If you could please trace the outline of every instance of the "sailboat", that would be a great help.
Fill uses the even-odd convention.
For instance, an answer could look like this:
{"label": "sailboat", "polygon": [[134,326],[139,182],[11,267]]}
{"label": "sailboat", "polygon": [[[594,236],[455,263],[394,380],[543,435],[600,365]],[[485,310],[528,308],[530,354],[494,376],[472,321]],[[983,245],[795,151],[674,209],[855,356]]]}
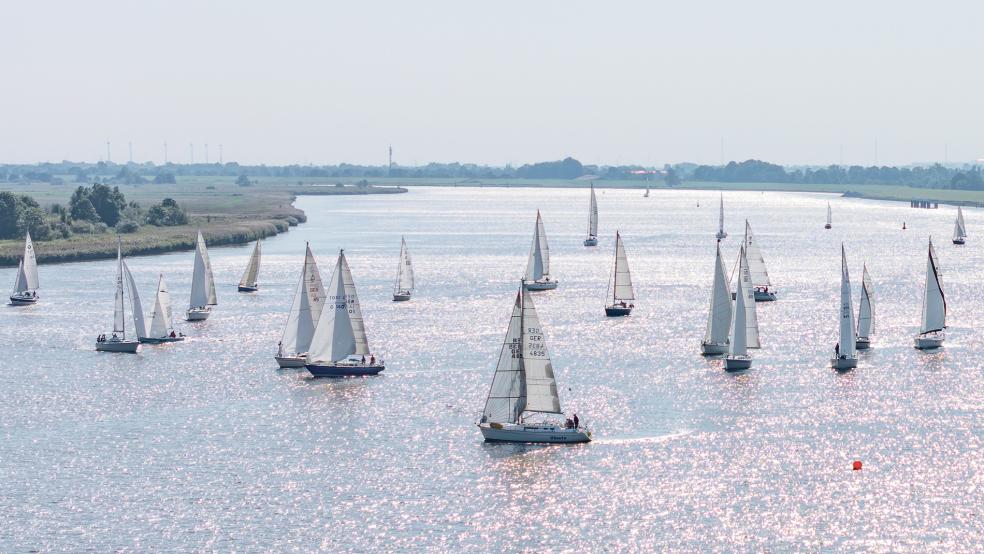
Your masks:
{"label": "sailboat", "polygon": [[832,215],[831,208],[829,203],[828,201],[827,208],[827,216],[826,223],[824,227],[824,228],[828,230],[832,228]]}
{"label": "sailboat", "polygon": [[95,347],[97,351],[120,353],[137,353],[140,343],[137,339],[127,340],[126,335],[125,314],[124,277],[121,239],[118,238],[118,246],[116,288],[114,303],[114,320],[112,332],[110,338],[102,335],[97,339]]}
{"label": "sailboat", "polygon": [[634,307],[634,291],[624,246],[619,232],[617,231],[612,277],[609,282],[609,297],[612,302],[606,304],[605,310],[606,316],[612,317],[629,315]]}
{"label": "sailboat", "polygon": [[725,359],[725,369],[730,371],[750,369],[752,359],[748,354],[748,348],[758,346],[758,328],[753,285],[749,261],[743,245],[739,254],[739,274],[734,311],[732,316],[729,337],[728,353]]}
{"label": "sailboat", "polygon": [[577,443],[591,441],[591,432],[584,426],[547,421],[532,421],[533,414],[562,414],[557,385],[542,329],[531,296],[525,286],[521,286],[516,297],[507,331],[485,406],[478,426],[486,441],[533,443]]}
{"label": "sailboat", "polygon": [[596,246],[598,243],[597,237],[598,227],[598,207],[592,182],[590,193],[589,218],[587,237],[583,242],[584,246]]}
{"label": "sailboat", "polygon": [[309,244],[306,248],[304,266],[293,299],[285,328],[275,358],[280,368],[300,368],[306,365],[308,351],[325,304],[326,297],[319,270]]}
{"label": "sailboat", "polygon": [[720,242],[716,249],[716,256],[714,276],[707,326],[704,338],[701,344],[701,351],[703,355],[719,355],[728,353],[730,327],[732,318],[732,296],[722,256],[720,250]]}
{"label": "sailboat", "polygon": [[844,247],[842,243],[841,293],[838,312],[839,316],[839,340],[834,349],[834,355],[831,359],[831,367],[838,370],[845,370],[857,367],[856,339],[850,279]]}
{"label": "sailboat", "polygon": [[556,289],[559,283],[556,279],[550,279],[550,264],[549,251],[543,222],[538,209],[533,239],[528,260],[525,278],[525,286],[528,291],[539,291]]}
{"label": "sailboat", "polygon": [[858,314],[856,350],[867,350],[870,346],[870,336],[873,332],[874,318],[872,301],[873,291],[869,274],[865,264],[863,270],[861,297]]}
{"label": "sailboat", "polygon": [[238,285],[238,292],[254,292],[258,291],[259,287],[257,280],[260,267],[261,251],[260,240],[257,240],[248,264],[244,273]]}
{"label": "sailboat", "polygon": [[647,184],[646,190],[644,194],[644,198],[648,198],[650,195],[650,189],[648,185]]}
{"label": "sailboat", "polygon": [[36,258],[32,240],[29,232],[27,232],[25,242],[24,252],[19,264],[17,275],[13,291],[9,297],[10,303],[15,306],[36,304],[39,300],[38,291],[39,287],[38,272]]}
{"label": "sailboat", "polygon": [[941,282],[938,261],[930,238],[929,244],[925,287],[922,308],[920,332],[915,338],[915,348],[923,350],[941,347],[945,337],[945,331],[946,325],[945,321],[947,308]]}
{"label": "sailboat", "polygon": [[959,205],[952,239],[953,244],[958,245],[964,245],[967,235],[964,220],[962,209]]}
{"label": "sailboat", "polygon": [[723,192],[720,196],[719,221],[719,229],[715,236],[718,240],[722,240],[728,236],[724,229],[724,221],[723,198]]}
{"label": "sailboat", "polygon": [[401,248],[399,260],[397,277],[394,286],[393,297],[393,301],[410,301],[415,285],[414,273],[408,249],[404,238],[401,238]]}
{"label": "sailboat", "polygon": [[340,251],[332,277],[327,290],[328,302],[321,314],[312,339],[305,366],[314,377],[333,377],[374,375],[386,369],[382,359],[377,360],[369,348],[365,327],[353,278],[343,251]]}
{"label": "sailboat", "polygon": [[746,219],[744,244],[744,248],[751,274],[752,284],[754,288],[754,300],[758,302],[765,301],[775,301],[777,297],[774,291],[770,291],[771,282],[768,274],[762,254],[757,241],[754,237],[749,223]]}
{"label": "sailboat", "polygon": [[[162,273],[160,274],[158,286],[155,293],[155,301],[150,323],[150,327],[145,336],[141,334],[138,326],[138,336],[141,343],[157,344],[182,341],[186,339],[183,334],[175,332],[173,325],[173,316],[170,295]],[[132,285],[132,276],[130,276],[132,290],[137,290]]]}
{"label": "sailboat", "polygon": [[197,236],[194,268],[189,306],[185,316],[188,321],[202,321],[208,319],[211,312],[211,306],[217,305],[217,300],[212,270],[210,264],[205,241],[200,229]]}

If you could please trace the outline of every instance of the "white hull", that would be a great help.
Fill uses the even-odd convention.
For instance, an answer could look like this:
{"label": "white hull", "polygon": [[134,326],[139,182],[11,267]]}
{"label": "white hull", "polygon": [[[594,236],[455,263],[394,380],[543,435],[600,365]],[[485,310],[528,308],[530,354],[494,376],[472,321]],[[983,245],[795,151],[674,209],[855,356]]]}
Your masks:
{"label": "white hull", "polygon": [[186,321],[203,321],[208,319],[211,312],[210,308],[203,309],[191,309],[187,310],[186,315]]}
{"label": "white hull", "polygon": [[870,339],[868,338],[858,337],[856,341],[856,346],[854,347],[858,350],[866,350],[870,348]]}
{"label": "white hull", "polygon": [[853,357],[837,357],[831,358],[831,366],[833,369],[842,370],[852,369],[857,367],[857,356]]}
{"label": "white hull", "polygon": [[393,296],[393,301],[409,301],[411,298],[411,293],[406,292],[404,293],[395,293]]}
{"label": "white hull", "polygon": [[556,289],[559,283],[557,280],[551,280],[547,281],[540,281],[526,282],[524,286],[529,291],[538,291],[551,290]]}
{"label": "white hull", "polygon": [[729,356],[725,358],[725,369],[728,371],[737,371],[750,369],[752,360],[747,356]]}
{"label": "white hull", "polygon": [[27,296],[16,294],[12,294],[9,298],[11,305],[18,306],[22,306],[35,304],[39,301],[39,297],[36,295],[31,296]]}
{"label": "white hull", "polygon": [[915,338],[914,343],[915,348],[920,350],[933,349],[942,347],[945,337],[944,333],[933,333],[935,334],[919,335]]}
{"label": "white hull", "polygon": [[102,352],[123,353],[135,353],[138,351],[140,343],[135,340],[131,341],[123,340],[116,341],[108,340],[104,342],[96,342],[95,349]]}
{"label": "white hull", "polygon": [[296,356],[274,356],[280,368],[304,368],[307,362],[307,358],[306,355],[300,355]]}
{"label": "white hull", "polygon": [[595,237],[588,237],[590,238],[586,238],[583,242],[584,246],[597,246],[598,242],[597,238]]}
{"label": "white hull", "polygon": [[722,344],[708,343],[701,343],[701,351],[702,355],[723,355],[728,353],[728,349],[729,345],[726,343]]}
{"label": "white hull", "polygon": [[577,443],[588,442],[592,440],[590,431],[583,427],[576,429],[550,424],[532,424],[528,425],[504,423],[479,423],[479,427],[486,441],[491,442],[538,443]]}

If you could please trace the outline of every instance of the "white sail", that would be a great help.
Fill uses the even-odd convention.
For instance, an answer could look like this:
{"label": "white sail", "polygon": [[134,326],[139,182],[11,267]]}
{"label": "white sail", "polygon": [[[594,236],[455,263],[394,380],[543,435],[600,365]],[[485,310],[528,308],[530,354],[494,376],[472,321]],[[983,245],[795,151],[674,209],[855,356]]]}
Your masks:
{"label": "white sail", "polygon": [[873,291],[869,274],[865,264],[863,271],[861,295],[858,316],[857,334],[859,338],[869,338],[873,330],[874,318],[872,302],[872,297]]}
{"label": "white sail", "polygon": [[129,293],[135,332],[138,339],[147,337],[146,324],[142,310],[142,306],[138,291],[133,276],[124,260],[122,266],[126,281],[126,285]]}
{"label": "white sail", "polygon": [[842,262],[841,291],[839,307],[839,350],[840,354],[849,358],[854,357],[855,353],[856,340],[850,278],[846,258],[846,254],[842,243]]}
{"label": "white sail", "polygon": [[827,210],[827,218],[826,222],[827,226],[832,225],[832,216],[831,207],[828,201]]}
{"label": "white sail", "polygon": [[537,216],[533,240],[530,251],[526,273],[526,281],[536,281],[550,274],[549,261],[549,248],[547,243],[544,225],[539,211],[537,211]]}
{"label": "white sail", "polygon": [[245,271],[239,283],[240,286],[254,287],[257,283],[260,266],[261,251],[260,240],[257,240],[253,251]]}
{"label": "white sail", "polygon": [[516,297],[507,331],[483,413],[484,419],[491,422],[508,423],[517,423],[526,405],[525,386],[525,377],[522,358],[522,322],[523,318],[522,299],[522,290]]}
{"label": "white sail", "polygon": [[123,271],[121,247],[121,243],[118,243],[117,271],[116,280],[116,289],[114,301],[114,321],[113,332],[119,334],[121,338],[125,338],[125,307],[124,292]]}
{"label": "white sail", "polygon": [[36,256],[31,237],[29,231],[26,235],[23,257],[23,270],[26,287],[26,290],[39,290],[39,283]]}
{"label": "white sail", "polygon": [[317,325],[322,313],[325,302],[325,294],[320,273],[311,249],[307,245],[304,265],[301,277],[294,295],[286,326],[281,341],[281,351],[287,355],[296,354],[302,354],[308,352]]}
{"label": "white sail", "polygon": [[754,237],[750,225],[746,219],[744,247],[748,261],[748,265],[751,273],[751,278],[753,286],[758,287],[766,287],[771,286],[771,284],[762,254],[757,241]]}
{"label": "white sail", "polygon": [[414,274],[410,256],[405,240],[405,238],[401,238],[401,248],[399,261],[397,278],[394,287],[394,293],[411,292],[414,290],[415,284]]}
{"label": "white sail", "polygon": [[920,333],[928,333],[945,329],[946,304],[941,282],[938,261],[930,238],[928,251],[927,270],[922,309]]}
{"label": "white sail", "polygon": [[720,247],[718,243],[716,256],[714,278],[712,288],[712,293],[704,342],[710,344],[725,344],[728,339],[732,317],[732,299],[730,287],[726,274],[726,270],[720,251]]}
{"label": "white sail", "polygon": [[[739,281],[742,286],[741,290],[735,289],[744,297],[743,306],[744,313],[742,318],[744,322],[746,331],[744,338],[744,348],[756,349],[761,347],[758,326],[756,305],[754,291],[754,285],[750,268],[749,258],[743,248],[739,255],[740,259],[739,268]],[[737,305],[737,295],[736,298],[736,311],[738,310]]]}
{"label": "white sail", "polygon": [[634,291],[626,254],[622,240],[617,230],[616,236],[615,257],[613,271],[613,278],[610,282],[609,290],[611,294],[610,296],[613,304],[623,301],[629,301],[634,300]]}
{"label": "white sail", "polygon": [[522,292],[523,298],[522,337],[523,344],[522,353],[522,362],[525,375],[526,397],[525,411],[535,412],[561,413],[559,398],[551,361],[547,351],[545,338],[530,293],[524,289]]}
{"label": "white sail", "polygon": [[598,232],[598,207],[595,192],[592,183],[590,193],[589,217],[588,236],[591,237],[596,237]]}
{"label": "white sail", "polygon": [[13,291],[13,293],[21,293],[25,292],[29,289],[27,283],[27,278],[24,269],[23,258],[19,263],[17,274]]}
{"label": "white sail", "polygon": [[352,275],[343,252],[340,252],[327,292],[327,309],[323,310],[313,337],[308,354],[309,361],[315,363],[336,362],[344,359],[350,355],[369,355],[370,352],[360,307]]}
{"label": "white sail", "polygon": [[747,276],[747,264],[743,246],[740,252],[740,273],[736,290],[735,307],[729,332],[730,339],[728,353],[732,356],[746,356],[748,348],[747,341],[747,332],[742,330],[748,327],[746,317],[748,312],[746,308],[749,303],[754,307],[754,292],[749,296],[750,280]]}
{"label": "white sail", "polygon": [[217,299],[212,271],[209,260],[205,240],[200,230],[197,236],[194,268],[191,293],[189,307],[194,308],[217,304]]}
{"label": "white sail", "polygon": [[718,237],[724,238],[728,235],[724,230],[724,220],[723,197],[723,192],[720,195],[719,220],[719,226]]}
{"label": "white sail", "polygon": [[958,213],[955,222],[953,237],[954,240],[959,239],[966,239],[967,235],[963,216],[961,207],[958,206]]}
{"label": "white sail", "polygon": [[169,335],[173,327],[173,316],[169,292],[162,274],[160,276],[156,294],[154,311],[152,312],[150,330],[148,335],[152,338],[163,338]]}

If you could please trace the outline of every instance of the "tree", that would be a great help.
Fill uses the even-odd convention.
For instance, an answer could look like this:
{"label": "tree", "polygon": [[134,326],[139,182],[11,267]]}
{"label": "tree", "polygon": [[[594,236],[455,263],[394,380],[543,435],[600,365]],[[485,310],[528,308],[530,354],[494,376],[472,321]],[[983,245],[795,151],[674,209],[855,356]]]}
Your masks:
{"label": "tree", "polygon": [[100,219],[108,226],[114,227],[120,219],[121,213],[126,206],[126,202],[124,196],[117,187],[110,188],[106,185],[98,184],[94,184],[89,191],[89,199]]}
{"label": "tree", "polygon": [[665,184],[669,187],[673,187],[677,186],[681,184],[681,180],[674,169],[667,165],[665,168],[665,174],[664,178]]}
{"label": "tree", "polygon": [[252,184],[250,180],[246,174],[242,174],[237,178],[236,183],[239,186],[251,186]]}
{"label": "tree", "polygon": [[74,192],[69,202],[69,209],[72,219],[79,221],[87,221],[94,222],[99,220],[99,216],[89,198],[89,189],[80,185]]}
{"label": "tree", "polygon": [[4,191],[0,193],[0,238],[4,239],[15,238],[18,233],[18,222],[20,214],[20,205],[18,201],[17,196],[12,193]]}
{"label": "tree", "polygon": [[154,184],[175,184],[176,180],[174,174],[169,172],[162,172],[155,176],[154,181],[153,179]]}
{"label": "tree", "polygon": [[174,226],[187,224],[188,220],[187,214],[178,206],[177,202],[170,198],[165,198],[160,205],[153,206],[148,210],[147,217],[147,223],[157,226]]}

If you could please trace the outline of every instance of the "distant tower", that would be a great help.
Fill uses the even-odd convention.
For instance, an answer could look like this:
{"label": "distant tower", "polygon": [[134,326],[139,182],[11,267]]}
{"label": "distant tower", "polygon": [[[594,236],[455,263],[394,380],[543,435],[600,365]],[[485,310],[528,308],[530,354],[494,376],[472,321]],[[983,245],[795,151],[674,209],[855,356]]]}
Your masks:
{"label": "distant tower", "polygon": [[111,155],[110,142],[108,141],[106,142],[107,152],[107,163],[111,162]]}
{"label": "distant tower", "polygon": [[209,150],[208,143],[205,143],[205,163],[208,164],[209,162]]}
{"label": "distant tower", "polygon": [[223,162],[223,146],[221,143],[219,146],[219,164],[222,164]]}
{"label": "distant tower", "polygon": [[166,165],[168,162],[168,148],[166,140],[163,144],[164,150],[164,164]]}
{"label": "distant tower", "polygon": [[129,163],[133,163],[133,158],[132,141],[128,142],[129,159]]}
{"label": "distant tower", "polygon": [[389,156],[388,157],[388,174],[391,173],[393,164],[393,150],[391,145],[390,144],[388,151]]}
{"label": "distant tower", "polygon": [[194,164],[194,147],[193,143],[189,143],[190,151],[190,164]]}
{"label": "distant tower", "polygon": [[720,165],[723,166],[725,165],[725,141],[724,137],[720,137]]}

